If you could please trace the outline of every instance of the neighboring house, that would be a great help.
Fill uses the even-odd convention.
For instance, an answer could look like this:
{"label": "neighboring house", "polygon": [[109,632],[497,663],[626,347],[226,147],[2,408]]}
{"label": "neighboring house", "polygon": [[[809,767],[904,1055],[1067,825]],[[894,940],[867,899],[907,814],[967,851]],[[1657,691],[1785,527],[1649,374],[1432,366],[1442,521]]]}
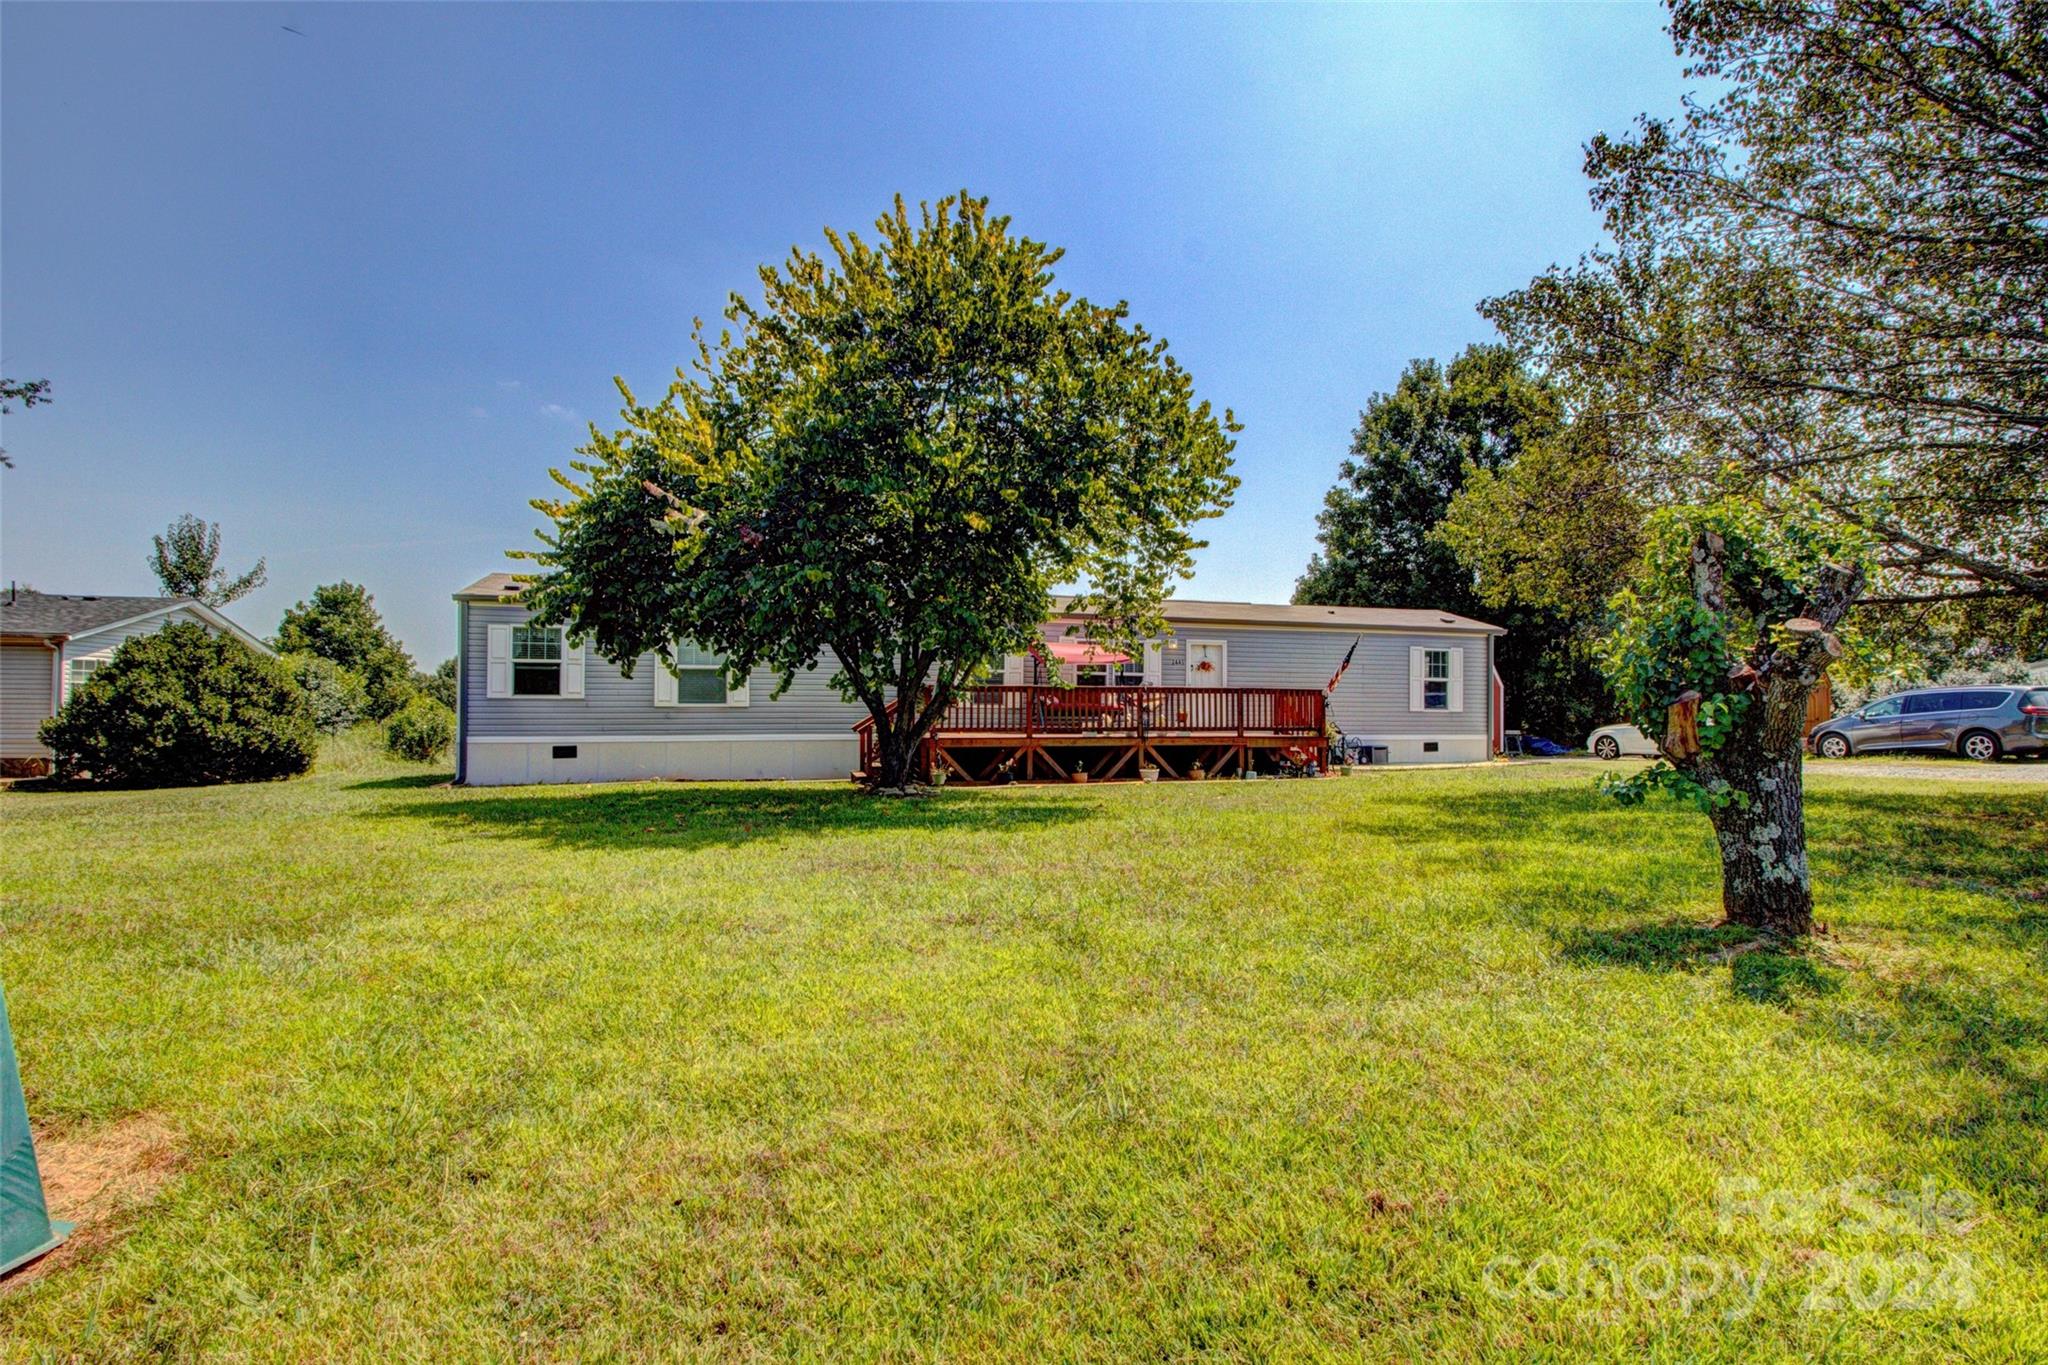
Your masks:
{"label": "neighboring house", "polygon": [[[948,716],[949,743],[977,744],[991,756],[1027,738],[1107,750],[1135,733],[1176,777],[1197,758],[1213,773],[1254,749],[1321,745],[1324,689],[1355,639],[1357,655],[1327,704],[1327,719],[1350,738],[1385,747],[1392,762],[1480,761],[1498,750],[1502,697],[1491,664],[1497,627],[1441,611],[1168,601],[1164,612],[1174,632],[1136,658],[1091,661],[1084,618],[1057,615],[1045,625],[1045,660],[1019,655],[1006,660],[1002,678],[968,693]],[[824,656],[777,698],[771,673],[757,669],[744,687],[727,690],[716,656],[683,644],[672,670],[643,655],[629,678],[555,627],[530,625],[513,576],[495,573],[458,592],[458,781],[476,785],[659,778],[736,779],[845,777],[862,763],[859,733],[868,713],[829,686],[835,661]],[[1064,695],[1045,687],[1048,664],[1084,692]]]}
{"label": "neighboring house", "polygon": [[12,776],[46,772],[51,753],[39,741],[38,729],[95,670],[108,661],[123,642],[137,635],[151,633],[174,621],[193,621],[213,631],[232,635],[262,653],[270,652],[264,644],[211,607],[187,597],[145,597],[48,594],[10,587],[0,598],[0,771]]}

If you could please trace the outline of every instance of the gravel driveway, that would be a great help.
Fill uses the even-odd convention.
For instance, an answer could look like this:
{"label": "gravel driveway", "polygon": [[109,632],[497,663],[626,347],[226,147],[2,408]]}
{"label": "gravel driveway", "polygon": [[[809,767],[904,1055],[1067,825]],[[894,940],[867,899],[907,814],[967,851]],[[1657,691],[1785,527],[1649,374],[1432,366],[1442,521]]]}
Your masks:
{"label": "gravel driveway", "polygon": [[[2048,787],[2048,758],[2005,759],[1988,764],[1941,756],[1870,756],[1835,760],[1808,758],[1805,772],[1810,776],[1921,778],[1932,780],[2029,784]],[[1598,772],[1624,771],[1646,765],[1649,760],[1634,758],[1605,762],[1580,755],[1560,758],[1515,758],[1510,766],[1549,767],[1568,765]],[[1480,766],[1444,764],[1443,768]],[[1406,765],[1415,769],[1425,765]]]}
{"label": "gravel driveway", "polygon": [[1806,770],[1809,775],[1875,776],[1920,778],[1944,780],[2048,785],[2048,759],[2007,759],[1990,763],[1981,763],[1952,758],[1908,758],[1866,757],[1835,760],[1808,760]]}

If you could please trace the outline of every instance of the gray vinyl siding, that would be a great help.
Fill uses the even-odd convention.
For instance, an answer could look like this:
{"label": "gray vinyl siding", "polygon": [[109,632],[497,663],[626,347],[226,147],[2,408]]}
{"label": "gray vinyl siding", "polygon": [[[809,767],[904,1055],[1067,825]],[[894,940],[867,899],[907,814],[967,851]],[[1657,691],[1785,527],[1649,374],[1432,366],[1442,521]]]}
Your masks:
{"label": "gray vinyl siding", "polygon": [[814,670],[798,673],[788,693],[771,700],[775,679],[769,671],[757,669],[750,679],[749,706],[657,707],[653,702],[656,661],[651,654],[639,658],[629,679],[585,644],[585,697],[578,699],[539,697],[487,698],[487,626],[524,623],[529,614],[520,607],[474,603],[468,609],[463,648],[462,700],[468,739],[633,736],[704,736],[762,734],[845,737],[866,714],[865,707],[845,702],[828,682],[836,666],[828,654]]}
{"label": "gray vinyl siding", "polygon": [[[1356,638],[1357,654],[1329,703],[1328,715],[1345,734],[1356,736],[1427,734],[1433,736],[1488,734],[1488,635],[1466,633],[1430,635],[1378,630],[1176,624],[1175,644],[1193,640],[1226,642],[1228,687],[1323,688]],[[1409,663],[1412,646],[1463,651],[1464,710],[1410,711]],[[1161,652],[1161,686],[1204,685],[1189,680],[1185,647]],[[1064,623],[1049,623],[1044,633],[1049,640],[1066,638]]]}
{"label": "gray vinyl siding", "polygon": [[37,738],[38,727],[53,713],[53,649],[31,644],[0,644],[0,758],[45,758],[50,755]]}
{"label": "gray vinyl siding", "polygon": [[[828,684],[834,665],[828,654],[815,670],[799,673],[788,693],[772,701],[773,675],[758,669],[750,680],[750,706],[656,707],[653,702],[654,658],[640,658],[630,679],[585,646],[585,698],[486,697],[487,626],[522,623],[528,616],[520,607],[474,603],[465,614],[462,690],[464,729],[468,739],[784,735],[846,736],[866,711],[841,699]],[[1346,734],[1358,736],[1482,736],[1488,734],[1488,637],[1480,634],[1414,634],[1381,630],[1363,632],[1353,663],[1330,702],[1330,716]],[[1323,688],[1359,631],[1317,628],[1202,625],[1179,626],[1178,640],[1225,640],[1229,687]],[[1460,711],[1409,711],[1409,649],[1415,646],[1463,651],[1464,710]],[[1162,686],[1187,686],[1186,649],[1167,649],[1162,656]],[[1066,638],[1063,623],[1047,623],[1046,639]]]}

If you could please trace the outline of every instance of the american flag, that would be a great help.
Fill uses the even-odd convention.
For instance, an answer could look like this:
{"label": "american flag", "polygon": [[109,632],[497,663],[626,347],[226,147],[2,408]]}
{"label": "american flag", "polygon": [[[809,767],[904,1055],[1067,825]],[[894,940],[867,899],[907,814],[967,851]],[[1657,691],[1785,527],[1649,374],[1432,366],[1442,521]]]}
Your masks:
{"label": "american flag", "polygon": [[1354,639],[1353,644],[1347,651],[1334,674],[1324,690],[1326,697],[1332,693],[1351,664],[1354,656],[1357,645],[1362,638],[1361,634]]}

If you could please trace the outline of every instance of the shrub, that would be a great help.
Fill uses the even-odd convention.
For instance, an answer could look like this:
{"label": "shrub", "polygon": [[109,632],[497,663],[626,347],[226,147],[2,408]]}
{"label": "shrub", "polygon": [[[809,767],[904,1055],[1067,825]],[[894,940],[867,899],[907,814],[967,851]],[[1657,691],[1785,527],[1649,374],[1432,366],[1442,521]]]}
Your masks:
{"label": "shrub", "polygon": [[129,786],[167,786],[269,780],[303,774],[313,761],[318,741],[311,708],[290,668],[228,636],[217,636],[195,623],[173,623],[152,634],[131,638],[40,730],[42,741],[52,749],[57,779]]}
{"label": "shrub", "polygon": [[452,711],[438,702],[424,696],[416,697],[394,714],[385,725],[386,750],[394,756],[414,762],[429,762],[449,747],[455,735],[456,719]]}
{"label": "shrub", "polygon": [[307,699],[316,728],[323,734],[336,734],[351,727],[366,717],[369,709],[369,695],[363,679],[347,668],[312,653],[297,653],[282,657]]}

